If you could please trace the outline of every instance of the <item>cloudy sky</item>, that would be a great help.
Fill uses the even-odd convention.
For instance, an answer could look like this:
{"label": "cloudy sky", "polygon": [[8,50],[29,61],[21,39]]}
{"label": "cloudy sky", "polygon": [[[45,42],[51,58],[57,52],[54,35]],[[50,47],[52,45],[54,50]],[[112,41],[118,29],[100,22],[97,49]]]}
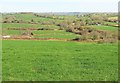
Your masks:
{"label": "cloudy sky", "polygon": [[0,12],[117,12],[118,10],[118,1],[120,0],[0,0]]}

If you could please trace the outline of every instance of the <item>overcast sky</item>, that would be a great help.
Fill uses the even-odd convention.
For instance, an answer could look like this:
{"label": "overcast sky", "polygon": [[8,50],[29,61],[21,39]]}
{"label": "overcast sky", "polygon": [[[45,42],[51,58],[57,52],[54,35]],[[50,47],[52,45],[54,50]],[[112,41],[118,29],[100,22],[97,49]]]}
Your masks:
{"label": "overcast sky", "polygon": [[117,12],[118,10],[118,1],[120,0],[0,0],[0,12]]}

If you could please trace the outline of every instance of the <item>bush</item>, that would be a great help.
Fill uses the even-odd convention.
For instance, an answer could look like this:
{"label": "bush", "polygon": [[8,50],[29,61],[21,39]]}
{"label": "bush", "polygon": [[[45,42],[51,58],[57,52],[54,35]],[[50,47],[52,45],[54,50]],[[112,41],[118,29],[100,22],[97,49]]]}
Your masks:
{"label": "bush", "polygon": [[81,41],[84,41],[88,39],[86,35],[82,35],[80,38]]}
{"label": "bush", "polygon": [[113,38],[109,38],[107,39],[100,40],[96,43],[102,44],[103,43],[113,43],[117,42],[117,40]]}
{"label": "bush", "polygon": [[71,40],[75,41],[79,41],[80,39],[81,38],[77,37]]}
{"label": "bush", "polygon": [[89,35],[91,40],[96,40],[100,38],[97,38],[101,35],[96,31],[92,31]]}
{"label": "bush", "polygon": [[3,23],[8,23],[8,21],[3,21]]}
{"label": "bush", "polygon": [[60,27],[59,30],[64,30],[64,28],[62,27]]}
{"label": "bush", "polygon": [[68,28],[67,30],[66,28],[66,32],[72,32],[72,29]]}

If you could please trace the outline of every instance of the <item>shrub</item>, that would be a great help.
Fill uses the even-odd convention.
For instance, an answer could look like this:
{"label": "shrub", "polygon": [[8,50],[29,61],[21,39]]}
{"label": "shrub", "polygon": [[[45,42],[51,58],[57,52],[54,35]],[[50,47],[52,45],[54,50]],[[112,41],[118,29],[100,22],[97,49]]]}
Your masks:
{"label": "shrub", "polygon": [[3,21],[3,23],[8,23],[8,21]]}
{"label": "shrub", "polygon": [[81,41],[84,41],[88,39],[86,35],[82,35],[80,38]]}
{"label": "shrub", "polygon": [[72,32],[72,29],[68,28],[67,27],[66,32]]}
{"label": "shrub", "polygon": [[113,43],[117,42],[117,40],[113,38],[109,38],[107,39],[100,40],[96,43],[102,44],[103,43]]}
{"label": "shrub", "polygon": [[60,27],[59,30],[64,30],[64,28],[62,27]]}
{"label": "shrub", "polygon": [[75,41],[79,41],[80,39],[80,37],[77,37],[71,40]]}

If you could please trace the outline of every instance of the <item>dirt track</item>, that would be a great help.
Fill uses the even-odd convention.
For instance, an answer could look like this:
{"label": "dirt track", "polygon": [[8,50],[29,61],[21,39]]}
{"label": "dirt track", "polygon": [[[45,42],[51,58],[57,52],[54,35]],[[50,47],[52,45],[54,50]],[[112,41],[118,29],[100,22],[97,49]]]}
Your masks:
{"label": "dirt track", "polygon": [[4,38],[1,40],[47,40],[60,41],[71,41],[67,39],[54,38],[22,38],[16,37],[14,38]]}
{"label": "dirt track", "polygon": [[57,30],[59,29],[47,28],[49,29],[37,28],[8,28],[8,30]]}

